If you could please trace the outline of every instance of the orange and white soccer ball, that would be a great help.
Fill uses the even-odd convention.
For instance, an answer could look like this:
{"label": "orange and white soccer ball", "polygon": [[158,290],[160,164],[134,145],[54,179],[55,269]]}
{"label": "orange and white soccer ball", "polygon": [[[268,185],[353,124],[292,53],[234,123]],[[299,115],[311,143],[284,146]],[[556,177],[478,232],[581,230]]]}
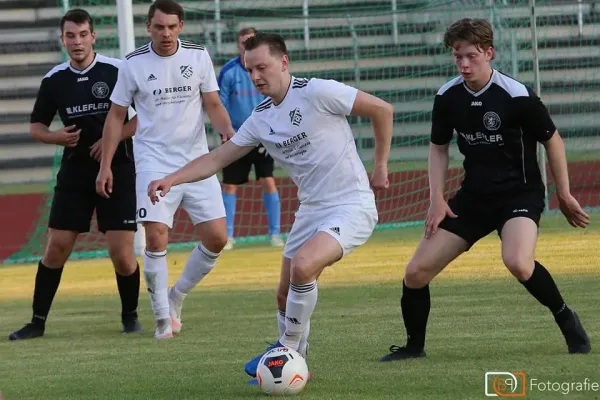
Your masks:
{"label": "orange and white soccer ball", "polygon": [[279,347],[271,350],[264,354],[259,362],[257,370],[257,379],[259,386],[264,393],[275,396],[294,396],[301,392],[304,388],[307,382],[309,373],[305,359],[295,350],[285,347]]}

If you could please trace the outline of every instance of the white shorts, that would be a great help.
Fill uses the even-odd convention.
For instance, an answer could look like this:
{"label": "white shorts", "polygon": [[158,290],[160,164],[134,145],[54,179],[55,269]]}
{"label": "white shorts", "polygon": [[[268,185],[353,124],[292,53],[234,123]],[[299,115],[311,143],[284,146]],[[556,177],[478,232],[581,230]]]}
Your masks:
{"label": "white shorts", "polygon": [[198,182],[188,183],[172,187],[170,192],[164,197],[159,197],[159,202],[153,205],[147,193],[148,186],[151,181],[163,178],[167,174],[156,172],[138,172],[136,178],[137,208],[137,223],[158,222],[166,224],[169,228],[173,228],[173,221],[175,213],[180,206],[187,212],[194,225],[204,222],[225,217],[225,210],[222,198],[221,186],[216,176]]}
{"label": "white shorts", "polygon": [[341,205],[329,207],[301,205],[295,215],[295,219],[285,245],[283,255],[287,258],[292,259],[300,248],[315,234],[320,231],[328,233],[338,241],[343,250],[343,256],[348,255],[356,248],[364,244],[371,236],[378,220],[378,214],[374,200],[361,205]]}

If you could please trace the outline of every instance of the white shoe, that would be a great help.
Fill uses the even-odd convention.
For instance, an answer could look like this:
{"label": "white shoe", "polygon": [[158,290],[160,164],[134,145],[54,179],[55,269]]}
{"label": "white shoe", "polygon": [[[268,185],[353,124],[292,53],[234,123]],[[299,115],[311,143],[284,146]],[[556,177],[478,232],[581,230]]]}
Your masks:
{"label": "white shoe", "polygon": [[280,235],[271,235],[271,239],[270,240],[271,246],[276,247],[282,247],[286,244],[285,243],[281,237]]}
{"label": "white shoe", "polygon": [[168,317],[164,319],[160,319],[156,321],[156,328],[154,336],[157,339],[165,339],[172,338],[173,336],[173,332],[172,328],[171,321]]}
{"label": "white shoe", "polygon": [[169,307],[169,311],[171,319],[172,332],[176,334],[180,333],[182,328],[181,316],[183,300],[178,301],[173,294],[174,288],[170,288],[168,293]]}
{"label": "white shoe", "polygon": [[228,238],[227,242],[223,249],[224,250],[232,250],[233,248],[235,243],[235,239],[231,237],[229,238]]}

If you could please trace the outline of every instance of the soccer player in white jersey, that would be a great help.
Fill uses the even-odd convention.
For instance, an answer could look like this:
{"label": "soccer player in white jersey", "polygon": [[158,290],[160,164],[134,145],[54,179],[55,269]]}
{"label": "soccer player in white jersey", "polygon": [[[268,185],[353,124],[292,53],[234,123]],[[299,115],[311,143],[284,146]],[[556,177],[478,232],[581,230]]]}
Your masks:
{"label": "soccer player in white jersey", "polygon": [[[144,275],[156,321],[155,338],[169,338],[181,330],[181,310],[184,296],[212,270],[220,253],[227,241],[225,214],[220,185],[214,173],[204,181],[181,186],[174,190],[159,204],[152,204],[146,194],[149,182],[168,175],[197,157],[208,152],[203,116],[204,106],[213,126],[226,139],[234,135],[229,117],[219,98],[218,87],[211,58],[203,46],[177,39],[183,28],[183,8],[174,0],[157,0],[149,8],[147,25],[152,41],[127,55],[119,72],[118,80],[111,98],[112,104],[103,132],[103,157],[96,185],[99,195],[110,197],[113,183],[110,163],[121,134],[121,123],[129,106],[134,102],[138,117],[138,126],[133,144],[136,167],[137,219],[146,227],[146,246],[144,260]],[[168,289],[168,272],[166,259],[169,229],[173,226],[174,214],[180,205],[186,210],[198,232],[200,243],[191,253],[181,276],[172,288]]]}
{"label": "soccer player in white jersey", "polygon": [[[283,38],[276,34],[258,33],[245,42],[245,65],[255,85],[267,98],[259,104],[231,140],[211,152],[196,159],[183,168],[148,185],[148,195],[153,203],[162,204],[177,186],[206,179],[219,170],[240,158],[262,143],[272,157],[284,168],[298,187],[300,206],[284,249],[280,284],[277,295],[280,340],[269,348],[285,346],[306,355],[307,339],[310,319],[317,302],[317,279],[325,267],[333,264],[367,241],[371,235],[378,219],[374,194],[369,184],[375,189],[383,189],[389,186],[387,165],[393,128],[393,107],[380,99],[337,81],[317,79],[299,79],[290,75],[287,51]],[[350,114],[368,117],[372,120],[375,139],[375,168],[370,181],[356,149],[353,134],[346,118]],[[246,364],[245,370],[250,376],[255,377],[260,355]]]}

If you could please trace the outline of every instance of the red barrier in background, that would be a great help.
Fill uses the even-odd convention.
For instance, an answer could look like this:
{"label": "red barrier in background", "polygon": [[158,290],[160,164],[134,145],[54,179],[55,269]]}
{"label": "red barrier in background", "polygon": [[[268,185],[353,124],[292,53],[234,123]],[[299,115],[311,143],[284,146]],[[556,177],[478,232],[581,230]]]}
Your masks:
{"label": "red barrier in background", "polygon": [[[428,194],[427,171],[421,170],[391,173],[390,178],[390,189],[377,195],[380,223],[420,220],[424,218],[428,205]],[[46,194],[0,195],[0,260],[5,259],[21,249],[27,242],[37,223],[41,206],[46,200]],[[254,181],[238,189],[238,195],[235,236],[262,235],[268,232],[267,221],[263,206],[261,186]],[[600,161],[598,162],[575,162],[569,164],[572,192],[584,207],[600,207]],[[281,206],[281,232],[288,232],[293,221],[293,214],[297,208],[296,188],[289,178],[277,178],[277,184],[280,190]],[[179,220],[174,227],[171,237],[172,241],[192,241],[196,239],[193,234],[194,228],[182,209],[175,218]],[[460,182],[457,178],[461,172],[460,168],[448,171],[448,179],[451,183],[447,190],[455,190]],[[104,242],[96,231],[92,233],[82,240],[91,243],[96,248]],[[556,196],[551,196],[550,208],[557,208]]]}

